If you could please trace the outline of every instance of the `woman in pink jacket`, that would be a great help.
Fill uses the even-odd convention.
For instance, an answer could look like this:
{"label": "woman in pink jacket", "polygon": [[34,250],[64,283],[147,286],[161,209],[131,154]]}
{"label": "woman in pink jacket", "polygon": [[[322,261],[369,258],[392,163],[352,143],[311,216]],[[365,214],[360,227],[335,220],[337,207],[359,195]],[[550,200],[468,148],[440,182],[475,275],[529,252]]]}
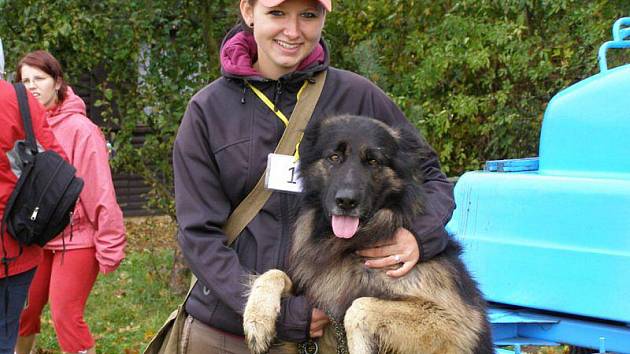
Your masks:
{"label": "woman in pink jacket", "polygon": [[29,291],[28,306],[22,313],[20,321],[20,335],[16,348],[18,354],[29,354],[40,329],[40,317],[43,308],[50,298],[51,314],[60,347],[65,353],[95,353],[95,342],[83,317],[86,301],[99,272],[106,274],[116,269],[123,259],[126,242],[122,213],[117,203],[109,166],[106,142],[100,129],[86,117],[85,104],[64,81],[60,63],[47,51],[35,51],[22,58],[17,67],[17,77],[47,110],[47,119],[57,140],[61,145],[69,160],[77,169],[77,175],[83,178],[85,185],[74,212],[72,222],[60,235],[45,246],[43,260],[37,270]]}

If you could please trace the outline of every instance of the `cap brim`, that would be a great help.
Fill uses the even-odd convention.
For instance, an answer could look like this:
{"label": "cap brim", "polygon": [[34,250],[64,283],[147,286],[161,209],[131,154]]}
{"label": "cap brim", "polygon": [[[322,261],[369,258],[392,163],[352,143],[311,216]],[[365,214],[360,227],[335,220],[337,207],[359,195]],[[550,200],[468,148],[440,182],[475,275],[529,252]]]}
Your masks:
{"label": "cap brim", "polygon": [[[286,0],[258,0],[260,3],[267,7],[273,7],[277,6]],[[332,10],[332,5],[331,0],[318,0],[321,5],[329,12]]]}

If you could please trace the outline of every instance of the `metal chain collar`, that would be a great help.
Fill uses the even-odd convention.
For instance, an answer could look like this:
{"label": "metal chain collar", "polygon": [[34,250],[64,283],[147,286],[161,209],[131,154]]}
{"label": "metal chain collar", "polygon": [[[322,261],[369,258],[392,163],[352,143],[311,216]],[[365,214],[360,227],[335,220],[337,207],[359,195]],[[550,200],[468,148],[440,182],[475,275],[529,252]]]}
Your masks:
{"label": "metal chain collar", "polygon": [[[334,333],[337,343],[337,354],[349,354],[346,335],[345,329],[342,323],[335,319],[330,312],[326,312],[330,320]],[[311,339],[307,340],[298,344],[298,354],[318,354],[318,343]]]}
{"label": "metal chain collar", "polygon": [[327,312],[328,316],[333,327],[334,332],[337,342],[337,354],[349,354],[347,340],[346,336],[346,332],[343,324],[333,317],[331,313]]}

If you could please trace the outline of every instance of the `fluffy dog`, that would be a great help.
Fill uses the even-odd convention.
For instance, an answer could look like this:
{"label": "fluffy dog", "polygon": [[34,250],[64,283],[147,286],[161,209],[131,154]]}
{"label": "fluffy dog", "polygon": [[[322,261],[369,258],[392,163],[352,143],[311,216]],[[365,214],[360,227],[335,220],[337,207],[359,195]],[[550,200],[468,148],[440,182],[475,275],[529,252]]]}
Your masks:
{"label": "fluffy dog", "polygon": [[[397,229],[403,227],[409,229],[414,216],[424,211],[422,157],[421,153],[424,142],[414,133],[394,129],[375,119],[344,115],[324,120],[306,130],[301,145],[300,173],[304,189],[292,242],[289,276],[279,270],[271,270],[258,277],[253,283],[244,315],[244,328],[249,346],[253,353],[265,353],[275,338],[275,323],[280,307],[280,297],[292,291],[304,293],[314,306],[323,310],[345,327],[350,354],[387,353],[465,353],[484,354],[493,353],[485,303],[479,290],[460,259],[461,246],[451,238],[446,251],[428,261],[419,263],[407,274],[400,278],[388,277],[383,270],[368,269],[364,265],[365,260],[354,252],[391,239]],[[329,326],[319,342],[320,353],[337,353],[337,345],[345,339]]]}

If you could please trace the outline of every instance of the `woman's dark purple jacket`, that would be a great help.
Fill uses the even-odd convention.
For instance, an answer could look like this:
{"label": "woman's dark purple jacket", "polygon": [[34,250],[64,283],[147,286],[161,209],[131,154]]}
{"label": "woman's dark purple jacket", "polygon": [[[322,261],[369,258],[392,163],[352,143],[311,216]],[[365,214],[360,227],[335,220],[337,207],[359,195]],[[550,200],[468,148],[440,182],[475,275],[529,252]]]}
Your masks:
{"label": "woman's dark purple jacket", "polygon": [[[365,78],[353,73],[329,67],[325,44],[321,41],[322,55],[305,68],[284,76],[276,81],[264,79],[254,73],[242,75],[243,71],[222,69],[223,76],[201,90],[191,99],[178,132],[174,147],[173,158],[177,217],[179,228],[178,240],[188,264],[199,280],[186,304],[186,311],[201,322],[230,333],[242,335],[242,314],[246,301],[244,284],[249,275],[273,268],[285,269],[291,234],[292,217],[297,199],[294,195],[274,192],[259,213],[240,235],[232,247],[226,246],[222,227],[233,210],[255,185],[265,168],[268,153],[273,151],[284,131],[284,123],[245,85],[246,81],[263,91],[288,118],[296,102],[296,95],[303,82],[322,70],[328,70],[326,82],[310,122],[332,115],[350,114],[374,117],[394,126],[416,130],[386,94]],[[426,261],[443,250],[448,239],[444,226],[451,217],[454,206],[452,186],[441,171],[436,154],[427,144],[427,159],[425,163],[427,202],[426,213],[417,217],[412,230],[420,246],[421,261]],[[308,337],[311,307],[303,296],[292,296],[283,300],[280,318],[277,323],[277,336],[283,340],[302,341]],[[255,56],[255,48],[248,47],[253,41],[242,40],[236,43],[250,52],[244,56]],[[226,36],[227,41],[240,31],[235,28]],[[225,40],[221,53],[227,54]],[[243,50],[230,51],[243,56]]]}

